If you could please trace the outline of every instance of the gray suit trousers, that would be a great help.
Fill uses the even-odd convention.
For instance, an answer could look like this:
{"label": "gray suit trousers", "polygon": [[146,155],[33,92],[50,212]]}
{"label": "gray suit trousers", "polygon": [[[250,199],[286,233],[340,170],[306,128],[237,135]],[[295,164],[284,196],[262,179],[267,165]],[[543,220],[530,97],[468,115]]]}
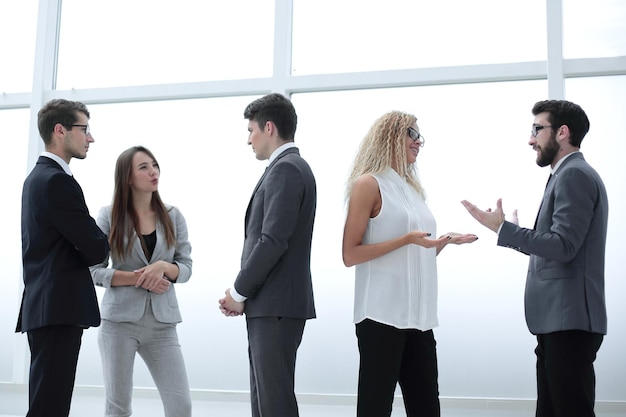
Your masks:
{"label": "gray suit trousers", "polygon": [[254,318],[246,318],[249,344],[250,376],[252,417],[298,417],[298,408],[294,390],[294,379],[297,350],[301,341],[305,325],[305,319],[300,319],[273,317],[258,317]]}
{"label": "gray suit trousers", "polygon": [[115,322],[103,319],[98,338],[98,342],[101,354],[106,397],[105,404],[105,417],[126,417],[132,414],[132,401],[134,361],[137,354],[143,359],[152,376],[163,403],[165,417],[192,417],[192,404],[186,369],[176,329],[176,323],[162,323],[156,320],[148,298],[144,316],[137,322]]}

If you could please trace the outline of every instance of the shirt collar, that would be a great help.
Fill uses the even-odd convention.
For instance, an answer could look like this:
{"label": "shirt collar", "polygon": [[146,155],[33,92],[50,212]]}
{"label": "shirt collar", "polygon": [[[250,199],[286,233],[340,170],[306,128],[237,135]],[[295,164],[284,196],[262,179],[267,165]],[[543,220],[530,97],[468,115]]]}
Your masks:
{"label": "shirt collar", "polygon": [[288,149],[296,147],[295,143],[293,142],[286,142],[275,150],[271,155],[268,161],[268,165],[272,163],[281,153]]}
{"label": "shirt collar", "polygon": [[557,162],[555,166],[551,169],[551,174],[554,174],[566,159],[570,156],[576,153],[578,153],[581,151],[575,151],[566,155]]}
{"label": "shirt collar", "polygon": [[61,158],[57,155],[53,153],[47,151],[43,151],[41,155],[42,156],[47,157],[53,160],[58,163],[61,167],[68,175],[73,176],[73,175],[68,164]]}

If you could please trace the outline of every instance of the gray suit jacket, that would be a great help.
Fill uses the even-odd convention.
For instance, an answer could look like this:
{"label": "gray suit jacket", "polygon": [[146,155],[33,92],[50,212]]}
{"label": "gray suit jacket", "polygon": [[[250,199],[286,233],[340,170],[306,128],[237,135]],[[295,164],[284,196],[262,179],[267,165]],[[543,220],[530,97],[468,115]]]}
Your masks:
{"label": "gray suit jacket", "polygon": [[499,234],[498,245],[513,248],[530,255],[525,294],[526,321],[532,334],[542,334],[566,330],[580,330],[603,334],[607,333],[607,320],[605,298],[604,270],[608,212],[608,200],[604,185],[599,175],[585,160],[582,154],[578,152],[567,157],[549,182],[537,217],[536,230],[522,228],[509,222],[504,223]]}
{"label": "gray suit jacket", "polygon": [[[187,226],[184,217],[176,207],[167,207],[175,229],[176,239],[176,246],[167,248],[163,229],[161,223],[157,224],[157,239],[155,248],[151,260],[147,259],[142,249],[138,238],[133,239],[131,253],[123,260],[116,256],[112,256],[111,268],[108,268],[109,261],[108,257],[103,263],[90,267],[91,274],[94,284],[106,288],[101,308],[101,315],[103,319],[117,322],[136,321],[140,319],[144,312],[147,298],[150,298],[154,315],[157,320],[163,323],[177,323],[182,321],[175,290],[175,285],[171,285],[166,293],[160,294],[146,291],[145,289],[132,286],[123,286],[111,287],[111,281],[115,270],[132,271],[146,266],[160,260],[178,264],[179,270],[179,275],[175,283],[183,283],[188,281],[192,271],[191,246],[188,240]],[[111,229],[111,205],[101,209],[97,219],[97,224],[108,237]]]}
{"label": "gray suit jacket", "polygon": [[238,293],[248,298],[245,305],[245,314],[249,317],[285,317],[303,319],[315,318],[315,311],[310,266],[311,244],[316,206],[316,183],[309,165],[300,156],[297,148],[289,148],[283,152],[269,165],[254,191],[245,215],[245,238],[241,261],[241,269],[236,279],[234,286]]}

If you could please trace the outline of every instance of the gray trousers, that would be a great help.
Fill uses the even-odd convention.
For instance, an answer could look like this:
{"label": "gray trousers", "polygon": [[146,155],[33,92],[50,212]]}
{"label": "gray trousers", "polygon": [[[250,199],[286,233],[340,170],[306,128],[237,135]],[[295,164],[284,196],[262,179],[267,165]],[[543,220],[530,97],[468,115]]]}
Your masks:
{"label": "gray trousers", "polygon": [[186,370],[176,330],[176,324],[159,322],[155,319],[149,300],[143,316],[138,322],[114,322],[103,319],[98,336],[98,343],[101,355],[106,396],[105,409],[105,417],[127,417],[132,415],[131,403],[132,399],[134,359],[137,353],[141,356],[150,372],[163,402],[165,417],[190,417],[192,405]]}
{"label": "gray trousers", "polygon": [[269,317],[260,317],[258,318],[246,318],[248,334],[250,369],[251,401],[252,417],[298,417],[298,408],[294,388],[294,379],[297,350],[301,341],[306,320],[300,319]]}

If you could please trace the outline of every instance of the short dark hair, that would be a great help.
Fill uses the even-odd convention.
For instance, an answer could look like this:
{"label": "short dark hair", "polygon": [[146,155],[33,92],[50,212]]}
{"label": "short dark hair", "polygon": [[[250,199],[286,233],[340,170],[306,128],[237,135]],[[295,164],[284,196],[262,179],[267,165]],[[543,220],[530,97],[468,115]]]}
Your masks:
{"label": "short dark hair", "polygon": [[89,120],[90,114],[85,104],[75,101],[71,101],[63,99],[53,99],[44,105],[38,112],[38,129],[41,137],[46,145],[50,143],[55,126],[59,123],[69,129],[78,121],[78,112],[84,113]]}
{"label": "short dark hair", "polygon": [[297,124],[297,115],[294,107],[290,100],[281,94],[273,93],[262,97],[254,101],[247,106],[244,112],[244,118],[252,121],[256,121],[262,130],[269,120],[276,125],[279,137],[286,141],[294,141]]}
{"label": "short dark hair", "polygon": [[570,144],[575,147],[579,147],[583,139],[589,130],[590,124],[588,117],[582,108],[578,104],[563,100],[544,100],[536,103],[533,107],[532,112],[535,116],[541,113],[548,112],[548,121],[552,126],[554,130],[558,129],[560,126],[567,125],[570,132]]}

